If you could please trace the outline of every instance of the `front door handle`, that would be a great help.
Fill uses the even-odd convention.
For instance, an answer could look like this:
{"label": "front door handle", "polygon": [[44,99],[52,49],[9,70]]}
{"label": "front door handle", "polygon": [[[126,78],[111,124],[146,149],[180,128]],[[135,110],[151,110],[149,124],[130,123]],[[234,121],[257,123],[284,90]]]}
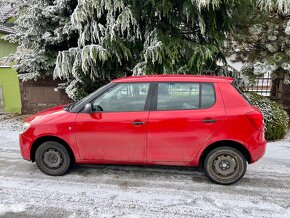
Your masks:
{"label": "front door handle", "polygon": [[143,121],[134,121],[133,120],[132,125],[144,125],[146,123]]}
{"label": "front door handle", "polygon": [[205,119],[201,122],[208,123],[213,123],[217,121],[213,119],[212,119]]}

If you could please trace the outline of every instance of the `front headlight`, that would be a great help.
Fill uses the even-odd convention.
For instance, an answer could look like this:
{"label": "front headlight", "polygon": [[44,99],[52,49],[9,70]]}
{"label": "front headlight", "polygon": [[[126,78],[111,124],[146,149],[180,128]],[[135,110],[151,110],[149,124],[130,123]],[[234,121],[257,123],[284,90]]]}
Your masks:
{"label": "front headlight", "polygon": [[30,124],[28,122],[24,122],[22,125],[22,127],[20,133],[21,134],[25,133],[30,127]]}

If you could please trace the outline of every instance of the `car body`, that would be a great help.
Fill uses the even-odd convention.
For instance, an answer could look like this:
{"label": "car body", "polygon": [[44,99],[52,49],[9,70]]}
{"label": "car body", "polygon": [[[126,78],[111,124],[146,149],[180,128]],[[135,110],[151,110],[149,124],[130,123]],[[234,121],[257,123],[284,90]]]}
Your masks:
{"label": "car body", "polygon": [[[26,118],[20,138],[21,153],[24,159],[31,161],[36,161],[41,170],[50,175],[63,175],[67,169],[59,172],[57,164],[63,163],[65,154],[69,157],[69,162],[91,164],[126,164],[159,165],[198,166],[202,163],[208,176],[215,182],[223,184],[230,184],[236,182],[244,175],[246,166],[245,162],[254,163],[264,155],[266,147],[266,141],[264,137],[264,125],[262,113],[250,104],[245,98],[233,85],[233,78],[224,77],[172,75],[164,75],[160,76],[149,76],[127,77],[115,80],[76,103],[70,105],[54,107]],[[218,165],[230,168],[236,173],[239,167],[244,167],[233,179],[226,179],[221,176],[226,169],[217,167]],[[233,153],[217,157],[209,164],[207,157],[213,151],[217,152],[223,149],[230,149]],[[37,151],[42,144],[46,148],[50,147],[48,142],[55,142],[54,148],[45,150],[38,156]],[[217,171],[217,177],[208,175],[206,167],[210,167]],[[57,150],[61,145],[67,154]],[[41,167],[39,161],[43,163],[48,162]],[[240,155],[240,159],[234,159]],[[203,163],[207,160],[207,164]]]}

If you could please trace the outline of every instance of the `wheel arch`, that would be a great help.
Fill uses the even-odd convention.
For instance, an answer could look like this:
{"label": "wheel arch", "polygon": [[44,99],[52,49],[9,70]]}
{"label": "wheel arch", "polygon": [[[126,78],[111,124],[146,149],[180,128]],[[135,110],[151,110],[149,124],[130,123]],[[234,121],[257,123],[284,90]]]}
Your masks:
{"label": "wheel arch", "polygon": [[199,158],[199,164],[203,164],[204,161],[207,154],[211,151],[216,148],[225,146],[234,148],[241,152],[244,156],[247,162],[250,163],[251,163],[251,155],[247,148],[242,144],[236,141],[230,140],[220,140],[222,141],[217,141],[212,143],[205,148],[202,152]]}
{"label": "wheel arch", "polygon": [[52,141],[57,142],[63,145],[68,151],[70,156],[73,163],[75,163],[75,156],[71,148],[67,142],[60,138],[55,136],[44,136],[37,138],[33,143],[30,152],[30,157],[32,162],[36,161],[35,160],[35,154],[38,147],[43,143],[47,141]]}

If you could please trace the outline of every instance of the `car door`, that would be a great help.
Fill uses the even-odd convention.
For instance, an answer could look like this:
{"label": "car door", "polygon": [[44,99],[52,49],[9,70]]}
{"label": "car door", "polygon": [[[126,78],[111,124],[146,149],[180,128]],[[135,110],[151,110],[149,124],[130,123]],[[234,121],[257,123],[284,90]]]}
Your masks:
{"label": "car door", "polygon": [[83,160],[93,160],[116,161],[129,162],[134,161],[138,161],[142,162],[146,160],[147,127],[149,111],[145,110],[146,102],[148,103],[149,83],[118,83],[92,102],[93,113],[89,114],[85,113],[79,113],[76,118],[76,139],[79,149],[80,155]]}
{"label": "car door", "polygon": [[225,114],[224,105],[222,101],[219,89],[218,84],[208,83],[186,83],[175,82],[171,83],[162,83],[156,84],[155,92],[157,93],[152,100],[152,109],[149,114],[148,137],[148,154],[147,158],[149,162],[185,162],[192,161],[200,148],[213,134],[221,128]]}

